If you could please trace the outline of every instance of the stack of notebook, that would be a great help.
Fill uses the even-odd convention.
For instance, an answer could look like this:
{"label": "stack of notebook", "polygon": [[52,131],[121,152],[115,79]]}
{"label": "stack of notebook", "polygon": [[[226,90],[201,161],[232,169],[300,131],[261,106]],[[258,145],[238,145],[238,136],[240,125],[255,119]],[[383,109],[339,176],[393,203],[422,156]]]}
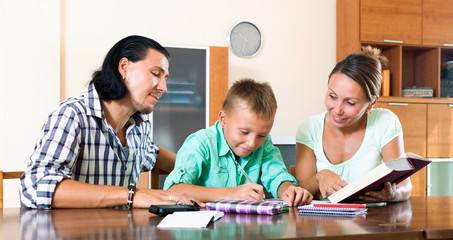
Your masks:
{"label": "stack of notebook", "polygon": [[356,216],[363,215],[367,213],[367,209],[365,204],[338,204],[330,203],[314,202],[313,204],[298,207],[300,214],[307,214],[311,215],[315,214],[318,215],[351,216]]}

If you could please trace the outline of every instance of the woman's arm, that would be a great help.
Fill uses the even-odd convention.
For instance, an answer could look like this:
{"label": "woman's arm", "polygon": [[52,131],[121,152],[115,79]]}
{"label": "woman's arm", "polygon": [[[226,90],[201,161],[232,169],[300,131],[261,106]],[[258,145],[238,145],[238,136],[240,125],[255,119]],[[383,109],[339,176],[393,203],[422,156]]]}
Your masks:
{"label": "woman's arm", "polygon": [[296,143],[296,179],[301,187],[308,190],[315,197],[319,195],[319,186],[318,182],[316,178],[316,161],[315,156],[313,150],[305,145],[300,143]]}
{"label": "woman's arm", "polygon": [[[360,199],[367,202],[398,202],[407,200],[410,196],[412,189],[412,185],[409,177],[403,181],[398,184],[391,184],[387,183],[382,191],[373,191],[365,193],[364,196],[361,196]],[[388,143],[382,148],[383,160],[388,161],[399,157],[404,154],[404,143],[402,135],[398,136]]]}
{"label": "woman's arm", "polygon": [[327,198],[327,194],[331,194],[343,188],[347,183],[343,180],[341,176],[331,171],[326,169],[316,173],[316,159],[314,153],[312,149],[302,144],[298,143],[296,145],[296,178],[298,182],[301,187],[307,189],[315,198],[319,198],[320,194],[323,198]]}

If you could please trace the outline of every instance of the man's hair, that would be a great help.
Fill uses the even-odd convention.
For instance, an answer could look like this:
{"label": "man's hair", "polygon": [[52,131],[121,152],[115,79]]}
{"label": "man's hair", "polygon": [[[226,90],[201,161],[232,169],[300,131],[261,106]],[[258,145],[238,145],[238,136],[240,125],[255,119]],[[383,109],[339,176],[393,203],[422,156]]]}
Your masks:
{"label": "man's hair", "polygon": [[255,113],[259,117],[265,119],[273,119],[275,115],[277,108],[277,104],[275,96],[271,87],[268,83],[261,83],[249,78],[245,78],[235,82],[228,91],[223,104],[223,110],[227,113],[230,111],[235,111],[232,109],[239,107],[244,107]]}
{"label": "man's hair", "polygon": [[152,39],[145,37],[136,35],[132,35],[124,38],[118,42],[110,49],[105,58],[101,68],[93,73],[91,82],[89,83],[94,85],[101,99],[106,101],[120,99],[124,97],[126,93],[126,88],[123,83],[121,74],[118,69],[120,60],[124,57],[133,63],[144,59],[147,55],[149,49],[154,49],[163,54],[168,59],[170,55],[169,55],[168,51],[157,42]]}

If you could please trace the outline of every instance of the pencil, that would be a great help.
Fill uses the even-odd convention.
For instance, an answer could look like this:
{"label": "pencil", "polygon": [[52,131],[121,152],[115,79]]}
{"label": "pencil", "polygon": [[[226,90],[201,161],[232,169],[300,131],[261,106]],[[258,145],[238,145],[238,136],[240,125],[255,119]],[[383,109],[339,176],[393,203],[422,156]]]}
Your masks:
{"label": "pencil", "polygon": [[236,160],[235,163],[236,165],[247,179],[248,181],[253,183],[253,182],[246,172],[245,171],[239,164]]}

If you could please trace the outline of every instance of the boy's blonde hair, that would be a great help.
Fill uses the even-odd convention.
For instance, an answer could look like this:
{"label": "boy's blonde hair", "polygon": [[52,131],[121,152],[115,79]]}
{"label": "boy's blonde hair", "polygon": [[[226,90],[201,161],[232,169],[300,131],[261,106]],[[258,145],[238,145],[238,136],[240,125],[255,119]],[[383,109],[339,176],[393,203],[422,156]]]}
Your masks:
{"label": "boy's blonde hair", "polygon": [[233,109],[239,107],[245,107],[256,114],[259,118],[268,119],[273,119],[275,115],[277,108],[277,104],[275,96],[271,87],[267,82],[261,83],[249,78],[245,78],[235,82],[228,91],[223,104],[223,110],[227,113]]}

